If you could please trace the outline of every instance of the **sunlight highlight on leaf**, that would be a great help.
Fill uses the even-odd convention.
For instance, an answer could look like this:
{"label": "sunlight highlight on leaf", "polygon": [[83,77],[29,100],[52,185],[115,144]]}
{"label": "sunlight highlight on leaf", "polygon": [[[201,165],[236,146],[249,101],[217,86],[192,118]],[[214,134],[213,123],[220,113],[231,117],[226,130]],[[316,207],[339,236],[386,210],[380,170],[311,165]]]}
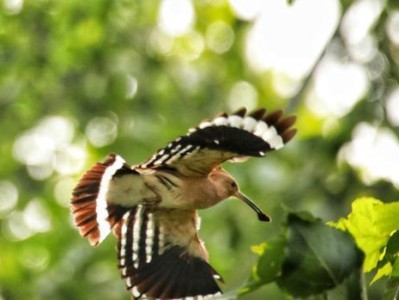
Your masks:
{"label": "sunlight highlight on leaf", "polygon": [[392,272],[392,265],[390,263],[386,263],[386,264],[378,269],[370,284],[372,284],[383,277],[388,276],[390,276]]}
{"label": "sunlight highlight on leaf", "polygon": [[377,199],[371,198],[359,198],[352,203],[352,211],[347,218],[342,218],[336,223],[329,223],[332,225],[349,232],[354,238],[358,246],[366,255],[363,266],[364,272],[369,272],[377,267],[379,261],[390,236],[394,231],[399,229],[399,224],[397,221],[397,217],[399,214],[399,202],[385,204]]}

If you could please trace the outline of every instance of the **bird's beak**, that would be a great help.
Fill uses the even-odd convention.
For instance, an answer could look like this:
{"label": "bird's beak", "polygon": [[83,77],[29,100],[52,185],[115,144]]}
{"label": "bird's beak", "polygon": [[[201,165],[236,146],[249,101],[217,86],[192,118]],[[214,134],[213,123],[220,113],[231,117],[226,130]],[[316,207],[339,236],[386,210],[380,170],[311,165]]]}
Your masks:
{"label": "bird's beak", "polygon": [[238,191],[236,194],[236,197],[243,201],[254,210],[257,214],[258,218],[260,221],[269,222],[271,221],[271,217],[270,217],[261,211],[259,207],[246,196],[242,193]]}

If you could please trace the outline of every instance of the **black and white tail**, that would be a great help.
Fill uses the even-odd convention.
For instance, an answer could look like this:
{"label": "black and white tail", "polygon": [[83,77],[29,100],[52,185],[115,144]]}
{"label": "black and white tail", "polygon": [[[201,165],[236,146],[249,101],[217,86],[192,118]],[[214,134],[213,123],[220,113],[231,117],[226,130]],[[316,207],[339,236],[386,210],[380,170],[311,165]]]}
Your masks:
{"label": "black and white tail", "polygon": [[139,174],[130,168],[120,156],[111,153],[103,163],[98,163],[85,173],[74,190],[72,196],[71,205],[72,203],[72,213],[74,222],[82,236],[87,237],[91,245],[97,245],[103,241],[117,222],[122,219],[123,214],[129,209],[120,205],[114,204],[107,202],[107,194],[109,190],[109,186],[112,178],[120,176],[123,174]]}

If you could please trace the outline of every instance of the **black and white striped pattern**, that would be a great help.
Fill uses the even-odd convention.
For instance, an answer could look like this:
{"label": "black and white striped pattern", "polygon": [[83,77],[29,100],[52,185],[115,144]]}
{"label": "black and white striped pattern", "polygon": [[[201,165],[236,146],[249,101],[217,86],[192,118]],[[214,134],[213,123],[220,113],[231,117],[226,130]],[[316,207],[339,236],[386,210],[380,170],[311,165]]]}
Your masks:
{"label": "black and white striped pattern", "polygon": [[130,168],[120,156],[114,154],[110,154],[104,163],[98,163],[94,166],[83,176],[74,190],[71,202],[72,206],[72,212],[75,224],[79,229],[81,235],[87,237],[92,245],[96,245],[102,242],[110,232],[112,228],[120,219],[126,209],[118,205],[113,205],[107,202],[107,194],[110,182],[113,177],[128,173],[134,175],[138,175],[138,173]]}
{"label": "black and white striped pattern", "polygon": [[123,216],[119,244],[118,248],[119,250],[120,268],[123,276],[127,276],[129,268],[133,267],[136,270],[143,265],[151,262],[154,254],[158,255],[160,252],[159,248],[164,248],[164,245],[161,246],[159,228],[155,223],[154,216],[152,212],[145,209],[143,205],[139,205],[132,209]]}
{"label": "black and white striped pattern", "polygon": [[178,138],[159,151],[147,161],[138,168],[150,168],[164,166],[168,166],[176,168],[180,171],[186,171],[181,166],[190,166],[191,171],[202,173],[210,172],[215,166],[226,160],[242,156],[264,156],[266,152],[282,148],[295,134],[297,130],[290,128],[297,118],[294,116],[282,117],[282,111],[278,111],[270,113],[266,113],[265,109],[259,109],[247,115],[246,110],[243,108],[230,115],[223,113],[211,120],[204,121],[194,128],[190,129],[187,135]]}
{"label": "black and white striped pattern", "polygon": [[122,276],[126,282],[127,289],[131,290],[133,299],[205,299],[222,293],[214,279],[220,279],[219,275],[213,270],[203,258],[190,255],[185,248],[172,242],[176,237],[167,239],[167,235],[173,235],[173,232],[163,232],[164,228],[157,218],[157,211],[138,205],[123,216],[117,236],[119,236],[118,251],[119,266]]}

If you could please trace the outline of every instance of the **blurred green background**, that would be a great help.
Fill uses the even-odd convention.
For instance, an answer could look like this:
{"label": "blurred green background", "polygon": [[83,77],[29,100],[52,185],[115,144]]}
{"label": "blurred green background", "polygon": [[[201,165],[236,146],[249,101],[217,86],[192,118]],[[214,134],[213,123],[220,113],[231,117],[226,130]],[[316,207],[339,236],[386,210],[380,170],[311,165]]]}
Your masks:
{"label": "blurred green background", "polygon": [[[200,213],[202,219],[201,236],[206,243],[212,264],[225,278],[224,291],[232,297],[248,278],[256,258],[249,248],[281,233],[287,212],[305,210],[326,221],[335,220],[349,212],[351,201],[358,196],[374,196],[386,202],[398,200],[399,174],[399,90],[398,86],[399,42],[399,14],[397,1],[367,0],[298,0],[294,1],[218,0],[109,1],[97,0],[2,0],[0,7],[0,299],[130,299],[117,268],[115,238],[110,237],[97,248],[90,247],[73,226],[69,209],[70,192],[85,169],[112,152],[117,152],[133,165],[140,162],[202,120],[221,111],[231,111],[239,107],[281,109],[298,115],[296,138],[285,148],[262,159],[254,159],[242,164],[225,164],[226,168],[238,179],[242,190],[273,218],[272,224],[260,223],[253,212],[239,201],[229,200]],[[242,299],[287,299],[273,283]],[[370,299],[379,299],[378,284],[370,289]]]}

